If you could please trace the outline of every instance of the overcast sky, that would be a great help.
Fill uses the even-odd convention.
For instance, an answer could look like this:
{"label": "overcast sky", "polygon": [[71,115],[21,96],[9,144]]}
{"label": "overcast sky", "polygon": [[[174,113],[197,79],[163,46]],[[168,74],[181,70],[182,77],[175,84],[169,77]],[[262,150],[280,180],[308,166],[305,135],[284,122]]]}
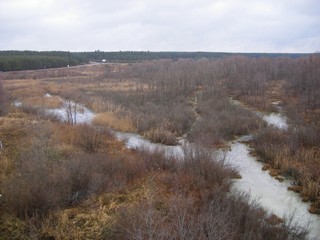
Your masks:
{"label": "overcast sky", "polygon": [[96,50],[107,51],[131,50],[170,51],[215,51],[238,52],[314,52],[320,50],[320,0],[186,0],[182,1],[174,0],[0,0],[0,50],[49,50],[92,51]]}

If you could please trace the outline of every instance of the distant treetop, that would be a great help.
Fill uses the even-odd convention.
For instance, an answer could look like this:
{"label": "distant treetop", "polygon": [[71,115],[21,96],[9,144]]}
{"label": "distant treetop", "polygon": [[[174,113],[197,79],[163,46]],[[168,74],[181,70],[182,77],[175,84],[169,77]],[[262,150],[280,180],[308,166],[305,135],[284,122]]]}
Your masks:
{"label": "distant treetop", "polygon": [[169,59],[176,60],[181,58],[196,59],[204,58],[213,59],[221,58],[229,56],[239,55],[258,58],[263,57],[287,57],[294,58],[307,56],[309,54],[295,54],[273,53],[237,53],[215,52],[161,52],[139,51],[129,51],[105,52],[98,50],[91,52],[80,52],[58,51],[17,51],[13,50],[11,51],[0,51],[0,71],[9,71],[28,70],[54,68],[72,66],[89,63],[90,62],[135,62],[159,59]]}

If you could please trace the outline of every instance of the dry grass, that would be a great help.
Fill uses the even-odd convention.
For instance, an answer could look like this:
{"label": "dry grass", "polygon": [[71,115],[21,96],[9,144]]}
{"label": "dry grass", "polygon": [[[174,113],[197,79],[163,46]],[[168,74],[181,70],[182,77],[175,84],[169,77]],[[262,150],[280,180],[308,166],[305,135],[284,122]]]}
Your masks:
{"label": "dry grass", "polygon": [[17,98],[22,100],[31,96],[42,96],[46,93],[45,92],[42,85],[38,80],[27,79],[25,80],[8,80],[4,81],[4,87],[6,91],[8,96],[12,99],[16,99]]}
{"label": "dry grass", "polygon": [[0,152],[0,186],[2,183],[6,178],[10,172],[12,172],[14,165],[12,161],[5,155],[1,149]]}
{"label": "dry grass", "polygon": [[85,86],[80,86],[78,87],[84,88],[89,91],[96,91],[107,90],[113,92],[117,92],[121,91],[123,92],[130,91],[134,91],[138,89],[143,89],[144,91],[148,90],[148,85],[146,84],[141,84],[137,85],[135,81],[124,80],[120,81],[117,79],[107,78],[109,79],[102,79],[98,81],[94,82],[95,81],[90,81],[85,84]]}
{"label": "dry grass", "polygon": [[3,143],[3,148],[2,152],[4,159],[8,159],[10,161],[15,159],[18,155],[18,149],[26,149],[31,142],[29,134],[33,134],[33,127],[37,125],[37,121],[35,121],[24,114],[20,113],[15,113],[11,114],[7,117],[0,118],[0,139]]}
{"label": "dry grass", "polygon": [[94,201],[86,205],[68,209],[56,211],[51,213],[42,221],[38,223],[38,227],[34,226],[36,219],[31,219],[28,221],[22,221],[17,218],[12,218],[10,215],[2,216],[0,221],[0,229],[2,233],[1,239],[57,239],[61,240],[70,239],[105,239],[103,237],[112,223],[112,219],[104,209],[102,205],[97,205]]}
{"label": "dry grass", "polygon": [[311,147],[309,142],[311,137],[310,135],[307,139],[304,135],[304,131],[298,128],[293,131],[290,129],[286,132],[275,129],[269,129],[261,130],[256,134],[253,142],[253,146],[258,154],[264,162],[268,163],[273,168],[273,172],[276,177],[279,174],[286,176],[292,179],[295,186],[299,188],[304,201],[311,201],[313,204],[313,213],[319,213],[319,209],[314,206],[320,206],[320,185],[319,159],[318,157],[320,153],[318,148]]}
{"label": "dry grass", "polygon": [[29,97],[24,100],[23,103],[24,104],[36,107],[53,108],[59,108],[61,107],[63,103],[61,99],[59,97],[55,96],[51,97],[39,96],[35,96],[33,97]]}
{"label": "dry grass", "polygon": [[96,115],[92,122],[94,124],[92,125],[100,126],[109,127],[116,130],[126,132],[134,132],[137,130],[132,121],[131,118],[127,117],[118,117],[116,113],[110,112],[103,112],[105,113],[100,113]]}
{"label": "dry grass", "polygon": [[97,239],[102,239],[103,229],[108,229],[108,225],[110,228],[112,218],[103,210],[101,205],[93,208],[91,207],[95,204],[91,202],[90,207],[88,206],[73,208],[60,211],[50,214],[41,225],[41,231],[40,236],[44,238],[49,237],[56,239]]}
{"label": "dry grass", "polygon": [[[48,214],[44,219],[39,222],[37,228],[34,224],[37,219],[31,219],[28,221],[22,221],[9,215],[3,215],[0,219],[0,229],[2,233],[2,237],[13,239],[31,239],[32,235],[38,239],[58,239],[62,240],[67,239],[112,239],[112,233],[119,208],[128,208],[133,205],[150,196],[151,186],[149,186],[150,182],[147,180],[142,180],[137,183],[136,186],[131,187],[126,191],[102,194],[97,197],[92,197],[79,205],[69,208],[55,211]],[[31,229],[33,232],[29,233]]]}
{"label": "dry grass", "polygon": [[303,179],[302,182],[302,186],[303,188],[301,194],[310,200],[310,201],[314,202],[319,199],[318,198],[320,194],[320,184],[317,182],[311,179]]}

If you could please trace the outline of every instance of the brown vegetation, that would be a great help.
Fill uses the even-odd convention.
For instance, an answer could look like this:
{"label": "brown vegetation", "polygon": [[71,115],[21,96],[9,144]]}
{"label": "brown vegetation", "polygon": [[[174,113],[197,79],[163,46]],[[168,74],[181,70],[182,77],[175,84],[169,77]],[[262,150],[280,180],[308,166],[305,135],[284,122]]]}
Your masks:
{"label": "brown vegetation", "polygon": [[122,118],[117,116],[117,112],[103,112],[96,115],[93,120],[93,125],[98,126],[105,127],[109,127],[115,130],[121,131],[124,132],[134,132],[136,131],[136,127],[134,126],[133,122],[130,118],[126,116]]}
{"label": "brown vegetation", "polygon": [[[151,153],[144,151],[127,152],[123,149],[112,154],[109,147],[114,144],[112,137],[103,135],[109,143],[94,153],[89,153],[78,144],[74,127],[54,125],[54,133],[44,127],[34,140],[34,144],[18,157],[15,168],[7,177],[2,185],[3,198],[0,222],[1,237],[12,239],[143,239],[149,238],[156,239],[266,239],[304,239],[305,233],[281,223],[274,225],[268,220],[272,217],[265,213],[256,205],[248,205],[247,196],[241,195],[237,197],[228,196],[226,192],[230,183],[230,178],[236,174],[223,163],[212,158],[212,153],[200,147],[194,148],[184,147],[185,161],[178,161],[159,152]],[[72,145],[73,150],[68,153],[59,150],[54,143],[61,133],[60,143]],[[80,134],[91,135],[93,130],[86,126],[79,126]]]}
{"label": "brown vegetation", "polygon": [[197,122],[190,134],[190,140],[206,145],[213,146],[220,146],[233,139],[237,136],[247,135],[256,130],[264,124],[255,114],[238,106],[232,105],[226,95],[217,90],[210,91],[204,91],[199,100],[197,111],[201,115],[201,120]]}
{"label": "brown vegetation", "polygon": [[[19,108],[5,104],[8,115],[0,120],[0,138],[5,147],[0,153],[0,192],[3,196],[0,201],[0,238],[33,239],[193,239],[304,239],[304,233],[266,214],[255,203],[247,204],[248,198],[242,195],[238,197],[226,195],[232,177],[237,175],[221,162],[213,161],[210,153],[201,148],[185,149],[185,162],[166,157],[161,152],[127,151],[122,144],[114,140],[105,128],[113,128],[123,131],[135,131],[155,142],[167,144],[177,144],[177,138],[187,133],[188,140],[202,146],[221,146],[238,136],[254,133],[252,144],[261,160],[270,165],[276,176],[280,175],[293,179],[295,186],[292,190],[299,190],[304,200],[313,202],[310,212],[319,213],[320,180],[319,163],[320,136],[319,113],[319,55],[300,59],[235,57],[213,60],[162,60],[128,64],[105,64],[72,68],[0,73],[8,103],[18,100],[24,104]],[[99,113],[93,122],[94,126],[70,126],[49,120],[43,113],[44,108],[60,106],[58,97],[47,99],[45,93],[82,103]],[[256,115],[240,106],[230,104],[229,97],[239,99],[248,106],[264,111],[282,111],[286,113],[290,126],[288,131],[267,128]],[[2,96],[0,87],[0,110],[4,110]]]}
{"label": "brown vegetation", "polygon": [[[231,89],[239,99],[248,105],[263,111],[283,111],[288,116],[288,120],[291,127],[287,131],[283,131],[275,129],[260,129],[258,133],[254,136],[253,146],[261,159],[265,162],[269,163],[273,169],[277,169],[277,173],[273,170],[275,177],[279,173],[293,179],[293,184],[302,187],[301,193],[304,200],[312,202],[312,212],[320,213],[319,210],[315,210],[320,204],[320,172],[317,170],[320,162],[320,138],[319,111],[320,107],[319,102],[319,94],[320,60],[319,56],[316,55],[301,59],[283,59],[267,60],[263,63],[265,66],[263,72],[267,69],[270,76],[265,78],[264,86],[255,85],[255,88],[260,89],[257,93],[248,92],[235,88],[232,84]],[[239,74],[238,79],[242,82],[242,86],[250,87],[250,82],[243,80],[243,76]],[[269,76],[265,71],[264,75]],[[257,66],[260,61],[256,61]]]}

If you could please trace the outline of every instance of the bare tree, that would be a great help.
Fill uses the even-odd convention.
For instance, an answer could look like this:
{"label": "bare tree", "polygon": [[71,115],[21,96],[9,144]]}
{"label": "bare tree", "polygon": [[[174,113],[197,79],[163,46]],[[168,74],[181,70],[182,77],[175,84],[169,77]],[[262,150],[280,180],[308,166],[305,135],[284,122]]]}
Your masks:
{"label": "bare tree", "polygon": [[67,100],[66,103],[66,121],[67,123],[72,125],[76,125],[77,121],[77,114],[81,109],[80,105],[70,100]]}

